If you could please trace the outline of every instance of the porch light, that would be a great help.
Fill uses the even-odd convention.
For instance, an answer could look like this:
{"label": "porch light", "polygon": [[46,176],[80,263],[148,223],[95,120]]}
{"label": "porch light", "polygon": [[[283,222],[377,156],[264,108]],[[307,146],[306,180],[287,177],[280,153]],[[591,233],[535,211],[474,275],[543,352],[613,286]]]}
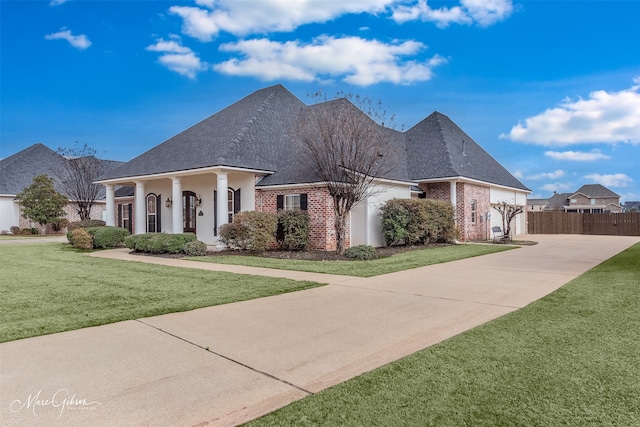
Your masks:
{"label": "porch light", "polygon": [[167,198],[166,203],[165,201],[165,206],[168,208],[172,207],[172,202],[171,198]]}
{"label": "porch light", "polygon": [[196,194],[195,202],[195,206],[198,207],[200,206],[202,201],[201,202],[201,198],[199,194],[197,196]]}

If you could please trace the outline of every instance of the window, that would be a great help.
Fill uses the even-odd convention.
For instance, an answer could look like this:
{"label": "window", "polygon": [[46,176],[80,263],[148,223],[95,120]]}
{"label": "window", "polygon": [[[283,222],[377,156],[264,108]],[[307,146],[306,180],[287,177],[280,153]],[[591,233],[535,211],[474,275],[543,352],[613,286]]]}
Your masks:
{"label": "window", "polygon": [[308,207],[307,206],[307,194],[292,194],[288,195],[277,195],[277,210],[301,210],[306,211]]}
{"label": "window", "polygon": [[235,212],[234,209],[234,190],[230,189],[228,189],[228,223],[232,223],[233,221],[233,216]]}
{"label": "window", "polygon": [[183,191],[182,201],[183,211],[183,232],[187,233],[189,232],[196,233],[196,203],[197,198],[195,193],[191,191]]}
{"label": "window", "polygon": [[154,233],[158,232],[158,223],[157,218],[158,220],[157,209],[157,196],[154,194],[149,194],[146,199],[147,215],[147,233]]}
{"label": "window", "polygon": [[596,203],[596,199],[591,199],[591,205],[595,205]]}
{"label": "window", "polygon": [[284,204],[284,209],[287,210],[299,210],[300,208],[300,196],[299,194],[297,195],[285,195]]}
{"label": "window", "polygon": [[121,227],[130,231],[131,231],[131,204],[125,204],[121,205],[122,212],[121,219]]}
{"label": "window", "polygon": [[472,223],[476,223],[477,209],[477,203],[476,199],[472,199],[471,202],[471,221]]}
{"label": "window", "polygon": [[577,203],[577,199],[573,198],[575,199],[571,199],[570,202],[571,204],[575,204]]}

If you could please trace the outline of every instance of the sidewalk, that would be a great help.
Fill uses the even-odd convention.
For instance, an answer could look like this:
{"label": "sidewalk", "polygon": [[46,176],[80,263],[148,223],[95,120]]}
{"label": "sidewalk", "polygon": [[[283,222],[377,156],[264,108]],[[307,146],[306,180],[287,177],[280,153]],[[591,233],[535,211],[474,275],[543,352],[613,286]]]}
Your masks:
{"label": "sidewalk", "polygon": [[[77,426],[154,426],[235,425],[254,418],[306,396],[407,355],[527,305],[640,240],[636,237],[584,236],[576,235],[528,236],[541,243],[510,251],[369,278],[322,275],[134,256],[137,262],[158,262],[169,265],[267,275],[321,281],[329,286],[266,298],[90,328],[0,344],[0,425]],[[108,251],[108,257],[127,258],[125,251]]]}

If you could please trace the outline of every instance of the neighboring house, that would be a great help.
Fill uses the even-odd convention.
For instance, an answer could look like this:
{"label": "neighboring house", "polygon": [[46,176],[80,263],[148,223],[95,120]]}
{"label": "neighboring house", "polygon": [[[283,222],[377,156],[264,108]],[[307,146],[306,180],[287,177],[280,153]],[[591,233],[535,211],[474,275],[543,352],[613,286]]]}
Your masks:
{"label": "neighboring house", "polygon": [[529,212],[536,212],[545,210],[549,205],[549,199],[533,199],[529,198],[528,200],[527,198],[527,209],[525,209]]}
{"label": "neighboring house", "polygon": [[[107,224],[123,226],[127,220],[136,234],[147,232],[194,233],[207,244],[218,244],[217,234],[220,226],[231,221],[237,212],[251,210],[276,213],[278,209],[303,209],[310,214],[311,249],[335,250],[333,205],[326,186],[312,171],[304,160],[305,152],[290,137],[295,134],[296,119],[302,110],[313,113],[318,108],[332,108],[330,103],[307,106],[282,86],[276,85],[255,92],[106,174],[97,181],[107,188]],[[401,132],[379,126],[380,132],[386,132],[393,146],[394,169],[377,180],[376,191],[352,210],[346,245],[368,244],[383,247],[384,241],[380,229],[379,207],[391,198],[425,197],[453,202],[456,208],[456,223],[462,240],[488,238],[491,225],[502,225],[500,216],[491,206],[503,201],[525,205],[529,190],[447,117],[435,112],[407,131]],[[521,215],[514,226],[517,233],[526,233],[525,216]],[[117,186],[134,186],[134,195],[115,192]]]}
{"label": "neighboring house", "polygon": [[583,186],[574,193],[554,193],[552,197],[548,199],[548,205],[542,210],[557,210],[569,212],[592,213],[599,213],[606,212],[619,213],[623,211],[620,201],[620,196],[607,188],[599,184],[588,184]]}
{"label": "neighboring house", "polygon": [[640,212],[640,201],[627,201],[624,205],[624,212]]}
{"label": "neighboring house", "polygon": [[[15,197],[27,187],[31,185],[34,177],[45,174],[54,180],[55,189],[64,194],[62,183],[62,178],[65,173],[65,157],[42,144],[38,143],[0,161],[0,231],[7,232],[13,225],[22,228],[28,228],[37,226],[21,216],[20,206]],[[103,191],[93,207],[91,214],[92,219],[103,219],[103,215],[106,205]],[[65,218],[71,221],[79,221],[75,203],[71,202],[64,209],[66,214]],[[123,162],[105,161],[108,169],[120,166]]]}

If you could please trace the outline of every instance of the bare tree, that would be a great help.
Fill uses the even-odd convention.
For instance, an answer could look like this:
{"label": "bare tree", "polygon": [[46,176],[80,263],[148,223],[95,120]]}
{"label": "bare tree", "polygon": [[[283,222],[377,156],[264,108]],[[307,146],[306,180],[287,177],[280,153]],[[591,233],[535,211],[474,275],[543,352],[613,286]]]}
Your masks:
{"label": "bare tree", "polygon": [[514,218],[519,214],[523,212],[523,206],[514,204],[510,204],[504,201],[493,207],[502,215],[502,221],[504,233],[506,235],[511,235],[511,223]]}
{"label": "bare tree", "polygon": [[343,254],[345,250],[345,240],[349,213],[355,205],[372,193],[377,179],[386,175],[394,166],[391,138],[394,131],[383,127],[386,114],[379,103],[373,103],[370,99],[341,93],[333,100],[326,102],[326,98],[321,92],[312,96],[317,104],[304,108],[297,123],[294,139],[302,146],[308,164],[316,175],[327,187],[333,202],[335,219],[336,249],[338,253]]}
{"label": "bare tree", "polygon": [[57,152],[65,157],[64,168],[61,174],[62,182],[62,188],[69,198],[70,201],[76,203],[76,210],[81,220],[86,220],[90,219],[90,215],[93,204],[100,194],[101,189],[101,185],[94,184],[94,180],[105,172],[103,161],[95,157],[96,151],[85,143],[81,147],[77,141],[75,146],[70,148],[59,148]]}

